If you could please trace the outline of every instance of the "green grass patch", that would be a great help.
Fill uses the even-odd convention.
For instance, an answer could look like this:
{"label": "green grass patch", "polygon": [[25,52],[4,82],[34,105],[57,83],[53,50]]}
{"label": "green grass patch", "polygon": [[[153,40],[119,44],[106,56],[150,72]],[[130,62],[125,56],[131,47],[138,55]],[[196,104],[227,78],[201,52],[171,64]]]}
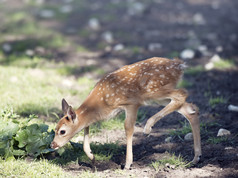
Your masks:
{"label": "green grass patch", "polygon": [[0,176],[3,177],[30,177],[34,178],[41,177],[72,177],[72,175],[67,172],[64,171],[60,166],[53,164],[52,164],[46,160],[35,161],[29,162],[24,160],[18,159],[20,160],[12,160],[6,161],[0,158]]}
{"label": "green grass patch", "polygon": [[177,85],[178,88],[187,88],[192,86],[194,84],[184,79],[182,81],[181,79]]}
{"label": "green grass patch", "polygon": [[212,144],[218,144],[223,142],[227,142],[228,141],[228,137],[209,137],[207,141],[207,143]]}
{"label": "green grass patch", "polygon": [[232,68],[236,65],[235,64],[233,60],[227,60],[221,59],[221,60],[214,62],[214,67],[218,69],[227,69]]}
{"label": "green grass patch", "polygon": [[171,154],[169,155],[164,158],[154,162],[152,162],[151,166],[157,171],[162,168],[162,169],[166,167],[167,164],[172,165],[170,166],[174,166],[175,169],[180,168],[184,168],[189,167],[190,164],[184,159],[181,155],[177,156],[175,154]]}
{"label": "green grass patch", "polygon": [[224,97],[220,96],[219,97],[209,98],[209,105],[213,108],[217,107],[216,106],[216,105],[221,104],[227,103],[225,102],[227,101]]}
{"label": "green grass patch", "polygon": [[193,67],[191,67],[187,68],[184,73],[190,75],[194,75],[192,76],[199,74],[204,71],[204,67],[200,65],[197,66]]}

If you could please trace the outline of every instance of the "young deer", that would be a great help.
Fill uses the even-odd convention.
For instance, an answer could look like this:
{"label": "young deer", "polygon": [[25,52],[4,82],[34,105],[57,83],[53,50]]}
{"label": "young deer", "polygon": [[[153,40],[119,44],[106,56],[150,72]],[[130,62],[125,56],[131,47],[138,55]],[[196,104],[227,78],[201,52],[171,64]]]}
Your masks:
{"label": "young deer", "polygon": [[86,99],[78,109],[74,111],[63,98],[62,103],[62,108],[65,116],[57,123],[55,131],[55,137],[51,145],[52,148],[56,149],[66,144],[75,134],[84,129],[84,142],[83,147],[86,154],[93,162],[94,160],[94,156],[91,151],[89,140],[89,126],[98,121],[105,120],[112,117],[121,110],[124,109],[126,114],[125,125],[124,123],[127,143],[125,168],[129,169],[133,161],[132,144],[132,139],[134,130],[134,126],[136,121],[138,108],[149,100],[157,101],[159,103],[162,101],[170,101],[162,110],[150,118],[147,122],[144,129],[144,134],[149,134],[153,125],[163,117],[174,111],[178,112],[184,116],[190,122],[192,129],[194,141],[194,149],[195,155],[192,162],[195,164],[199,161],[201,154],[200,131],[198,113],[198,109],[195,105],[185,102],[188,95],[185,89],[175,89],[175,88],[183,73],[184,63],[180,60],[176,59],[172,60],[164,58],[160,58],[154,57],[131,65],[125,66],[118,70],[107,75],[99,81]]}

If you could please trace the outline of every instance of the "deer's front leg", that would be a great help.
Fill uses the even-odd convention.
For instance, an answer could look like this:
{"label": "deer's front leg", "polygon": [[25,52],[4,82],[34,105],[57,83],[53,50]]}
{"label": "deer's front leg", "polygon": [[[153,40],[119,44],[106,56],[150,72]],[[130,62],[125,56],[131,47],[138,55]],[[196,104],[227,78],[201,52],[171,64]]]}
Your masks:
{"label": "deer's front leg", "polygon": [[83,147],[84,151],[89,158],[94,164],[95,159],[94,155],[93,155],[90,147],[89,134],[89,127],[85,127],[87,128],[84,128],[84,140]]}
{"label": "deer's front leg", "polygon": [[125,168],[128,170],[133,162],[133,157],[132,144],[134,129],[135,122],[137,118],[137,116],[138,106],[127,106],[126,109],[126,114],[125,125],[126,138],[127,142],[126,157],[126,161]]}

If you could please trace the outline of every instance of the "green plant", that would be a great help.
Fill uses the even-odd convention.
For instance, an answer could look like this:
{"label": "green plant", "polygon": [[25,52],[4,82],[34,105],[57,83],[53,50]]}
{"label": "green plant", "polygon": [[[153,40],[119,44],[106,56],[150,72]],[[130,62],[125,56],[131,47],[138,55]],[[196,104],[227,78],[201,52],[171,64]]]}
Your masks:
{"label": "green plant", "polygon": [[178,168],[182,168],[189,167],[190,165],[181,155],[177,156],[175,154],[171,154],[169,155],[164,158],[154,162],[153,161],[151,165],[157,172],[159,169],[160,168],[165,168],[167,164],[172,165],[173,165],[175,169]]}
{"label": "green plant", "polygon": [[209,103],[212,108],[214,108],[217,104],[221,104],[226,103],[226,99],[223,97],[222,96],[213,98],[212,97],[209,99]]}
{"label": "green plant", "polygon": [[192,83],[188,81],[183,79],[182,81],[181,79],[177,85],[178,88],[184,88],[191,87],[193,84]]}
{"label": "green plant", "polygon": [[6,159],[14,158],[14,156],[23,156],[30,155],[36,157],[41,154],[48,153],[54,150],[48,147],[53,139],[54,131],[48,132],[48,125],[34,123],[29,125],[29,121],[34,117],[33,115],[26,119],[21,119],[15,120],[18,116],[12,112],[12,109],[6,109],[1,112],[0,119],[4,121],[0,123],[0,156],[2,156]]}
{"label": "green plant", "polygon": [[184,139],[182,137],[188,133],[192,132],[192,130],[189,123],[185,120],[185,121],[180,123],[183,125],[181,129],[177,130],[174,130],[170,131],[169,135],[175,137],[177,137],[182,140]]}
{"label": "green plant", "polygon": [[207,141],[208,143],[212,144],[216,144],[228,141],[228,137],[209,137]]}
{"label": "green plant", "polygon": [[204,71],[204,70],[203,66],[199,65],[198,66],[192,67],[188,67],[185,71],[184,73],[190,75],[196,75]]}
{"label": "green plant", "polygon": [[234,61],[230,60],[219,59],[221,60],[214,62],[214,67],[218,69],[226,69],[234,67],[235,65]]}

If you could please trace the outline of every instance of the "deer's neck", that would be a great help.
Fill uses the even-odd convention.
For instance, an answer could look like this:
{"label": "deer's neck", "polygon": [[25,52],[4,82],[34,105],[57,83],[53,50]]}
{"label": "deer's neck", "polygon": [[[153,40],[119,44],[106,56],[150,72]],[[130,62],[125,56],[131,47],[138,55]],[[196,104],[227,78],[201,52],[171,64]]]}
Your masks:
{"label": "deer's neck", "polygon": [[113,108],[112,108],[102,101],[96,97],[89,96],[76,111],[76,113],[78,117],[81,122],[78,124],[83,125],[83,128],[87,127],[92,124],[99,121],[106,119],[109,114],[113,111]]}

